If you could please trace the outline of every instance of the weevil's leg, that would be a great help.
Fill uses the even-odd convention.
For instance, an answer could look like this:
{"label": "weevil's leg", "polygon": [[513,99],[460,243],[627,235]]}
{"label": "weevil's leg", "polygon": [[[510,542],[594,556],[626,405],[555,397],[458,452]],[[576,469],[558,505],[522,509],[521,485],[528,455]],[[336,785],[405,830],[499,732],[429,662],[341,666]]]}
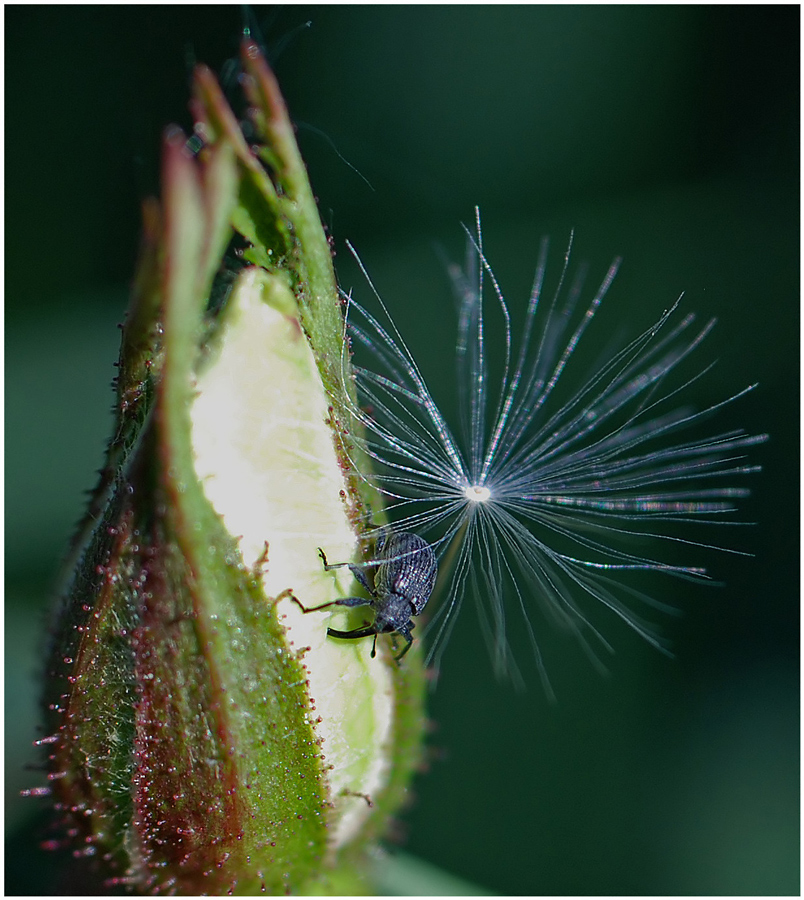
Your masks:
{"label": "weevil's leg", "polygon": [[357,581],[363,586],[366,591],[374,597],[376,597],[376,593],[372,586],[368,582],[364,574],[361,569],[349,563],[350,570]]}
{"label": "weevil's leg", "polygon": [[362,606],[373,606],[373,601],[367,598],[359,597],[349,597],[347,598],[341,598],[335,601],[332,601],[333,604],[352,608]]}
{"label": "weevil's leg", "polygon": [[343,567],[349,567],[353,575],[360,585],[364,587],[372,596],[376,597],[375,591],[368,582],[365,576],[360,568],[350,563],[328,564],[326,556],[322,549],[318,548],[319,554],[324,564],[325,571],[329,571],[335,569]]}
{"label": "weevil's leg", "polygon": [[412,646],[413,640],[412,636],[410,632],[410,628],[406,628],[405,630],[398,629],[397,632],[405,638],[407,642],[406,645],[400,653],[395,657],[395,661],[399,662],[409,650]]}
{"label": "weevil's leg", "polygon": [[322,604],[316,607],[308,608],[304,606],[291,590],[286,590],[276,597],[276,603],[281,599],[289,598],[294,601],[304,613],[308,613],[322,610],[335,605],[340,605],[350,607],[355,607],[365,605],[371,605],[371,601],[365,598],[356,597],[350,598],[342,598]]}
{"label": "weevil's leg", "polygon": [[332,601],[316,607],[309,608],[305,607],[297,597],[291,593],[289,598],[294,601],[302,611],[304,614],[324,609],[335,604],[338,601]]}
{"label": "weevil's leg", "polygon": [[318,548],[318,553],[324,565],[325,570],[329,571],[333,569],[343,567],[350,564],[347,563],[333,564],[328,563],[326,555],[322,548]]}

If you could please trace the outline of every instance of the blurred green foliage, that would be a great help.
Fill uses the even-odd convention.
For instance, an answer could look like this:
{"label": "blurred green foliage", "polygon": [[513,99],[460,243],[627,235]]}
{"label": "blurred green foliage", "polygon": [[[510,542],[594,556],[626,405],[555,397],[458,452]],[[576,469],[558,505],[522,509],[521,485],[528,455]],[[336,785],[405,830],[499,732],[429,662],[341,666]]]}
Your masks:
{"label": "blurred green foliage", "polygon": [[[754,456],[765,468],[742,518],[759,525],[712,534],[712,541],[752,551],[755,559],[711,554],[705,560],[722,586],[707,590],[651,580],[646,588],[683,609],[684,616],[661,623],[678,651],[675,660],[664,659],[617,622],[603,621],[604,633],[617,649],[603,678],[564,635],[540,634],[560,704],[549,707],[535,678],[524,696],[494,682],[473,613],[468,607],[455,630],[432,703],[434,759],[402,824],[408,852],[502,894],[791,894],[799,885],[798,697],[798,7],[292,7],[256,10],[335,246],[342,286],[366,290],[342,246],[346,237],[356,246],[426,373],[437,385],[452,378],[449,286],[433,242],[458,255],[474,203],[481,205],[488,256],[514,309],[525,305],[540,234],[553,235],[553,270],[574,226],[576,260],[589,260],[594,281],[616,253],[626,261],[603,310],[612,332],[635,333],[686,290],[685,307],[721,320],[704,353],[718,368],[692,395],[712,402],[756,380],[761,388],[719,419],[712,430],[740,425],[772,437]],[[44,620],[64,546],[103,458],[118,338],[137,247],[139,198],[155,190],[160,129],[172,120],[186,126],[188,65],[196,58],[218,67],[235,54],[241,14],[236,7],[10,7],[6,17],[6,891],[19,894],[70,890],[57,876],[61,857],[38,850],[48,804],[16,796],[43,776],[22,766],[33,761]]]}

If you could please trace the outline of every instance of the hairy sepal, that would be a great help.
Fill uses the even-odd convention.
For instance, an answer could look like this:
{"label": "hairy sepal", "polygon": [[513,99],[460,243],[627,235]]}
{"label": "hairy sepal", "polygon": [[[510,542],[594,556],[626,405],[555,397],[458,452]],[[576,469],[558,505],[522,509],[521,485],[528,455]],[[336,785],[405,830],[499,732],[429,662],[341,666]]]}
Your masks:
{"label": "hairy sepal", "polygon": [[[272,184],[286,171],[290,180],[267,205],[255,185],[254,159],[243,162],[244,147],[221,130],[196,162],[175,130],[165,137],[162,207],[146,204],[143,250],[121,354],[117,426],[100,483],[75,546],[76,569],[58,612],[48,683],[50,781],[77,854],[100,858],[113,878],[141,889],[182,893],[356,891],[364,853],[403,799],[419,754],[423,679],[419,654],[408,654],[405,669],[395,666],[384,638],[378,659],[370,659],[370,641],[334,641],[325,635],[330,612],[305,614],[290,592],[308,609],[355,592],[346,569],[325,573],[317,549],[323,546],[331,560],[354,560],[359,548],[359,522],[369,500],[338,411],[343,403],[342,332],[331,324],[338,301],[331,272],[320,274],[323,231],[311,257],[299,235],[315,234],[298,169],[282,165],[287,143],[278,146]],[[286,248],[275,271],[256,266],[242,271],[214,328],[206,318],[207,298],[234,224],[268,220],[288,196],[271,240]],[[220,97],[207,80],[207,118]],[[265,244],[251,258],[277,259]],[[325,328],[317,318],[317,304],[326,306]],[[339,610],[332,622],[343,627],[347,617]]]}

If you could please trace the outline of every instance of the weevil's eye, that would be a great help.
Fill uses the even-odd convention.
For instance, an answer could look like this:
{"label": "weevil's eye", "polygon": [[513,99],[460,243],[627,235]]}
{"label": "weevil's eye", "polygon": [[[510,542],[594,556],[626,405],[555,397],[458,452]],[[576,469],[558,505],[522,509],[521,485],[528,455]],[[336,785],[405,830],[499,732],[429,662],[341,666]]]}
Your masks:
{"label": "weevil's eye", "polygon": [[478,503],[482,503],[488,501],[491,496],[491,492],[488,487],[480,485],[467,485],[464,490],[464,493],[468,501]]}

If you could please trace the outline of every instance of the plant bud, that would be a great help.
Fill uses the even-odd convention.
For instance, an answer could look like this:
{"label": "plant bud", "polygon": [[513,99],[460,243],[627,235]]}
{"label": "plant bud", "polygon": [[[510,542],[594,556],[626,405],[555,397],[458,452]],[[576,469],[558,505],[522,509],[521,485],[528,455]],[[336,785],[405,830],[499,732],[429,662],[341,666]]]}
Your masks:
{"label": "plant bud", "polygon": [[[347,567],[326,572],[318,548],[333,562],[351,562],[372,551],[361,540],[361,526],[382,511],[365,482],[364,460],[341,424],[351,382],[329,250],[278,88],[254,45],[243,47],[244,85],[264,147],[249,148],[210,71],[198,68],[193,108],[204,149],[195,158],[177,129],[165,137],[161,204],[146,203],[143,247],[121,349],[114,438],[73,553],[74,572],[57,612],[47,686],[49,775],[63,830],[78,856],[95,856],[107,883],[126,883],[139,890],[180,893],[351,893],[368,888],[363,879],[365,856],[403,800],[420,755],[424,677],[417,644],[399,665],[393,661],[393,638],[379,638],[377,659],[371,659],[372,640],[340,641],[327,636],[327,624],[340,630],[363,625],[365,609],[303,612],[359,591]],[[211,301],[234,229],[246,240],[246,260],[223,304]]]}

